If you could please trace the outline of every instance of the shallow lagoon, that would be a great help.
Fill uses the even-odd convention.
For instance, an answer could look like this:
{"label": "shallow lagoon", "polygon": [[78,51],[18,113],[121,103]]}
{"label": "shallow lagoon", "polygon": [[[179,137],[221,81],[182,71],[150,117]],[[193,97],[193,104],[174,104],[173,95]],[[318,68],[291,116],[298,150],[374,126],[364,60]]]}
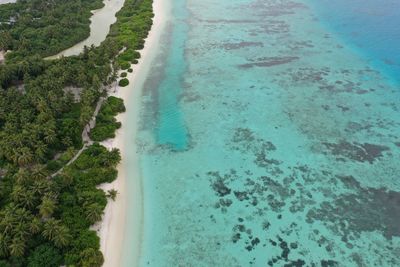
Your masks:
{"label": "shallow lagoon", "polygon": [[93,15],[90,19],[90,36],[86,39],[67,49],[55,55],[47,58],[54,58],[58,58],[62,56],[68,56],[79,55],[83,50],[85,46],[89,47],[93,45],[98,46],[104,41],[108,34],[111,26],[116,20],[115,14],[121,9],[124,4],[125,0],[104,0],[103,2],[105,6],[100,9],[92,11]]}
{"label": "shallow lagoon", "polygon": [[137,141],[141,158],[144,188],[144,240],[140,266],[281,266],[288,264],[295,266],[399,266],[400,228],[398,223],[400,216],[400,166],[400,92],[398,84],[389,73],[379,68],[336,31],[321,20],[315,9],[304,1],[245,0],[235,1],[219,0],[173,1],[173,20],[164,39],[163,48],[143,89],[141,129]]}
{"label": "shallow lagoon", "polygon": [[0,4],[3,4],[14,3],[17,1],[15,0],[0,0]]}

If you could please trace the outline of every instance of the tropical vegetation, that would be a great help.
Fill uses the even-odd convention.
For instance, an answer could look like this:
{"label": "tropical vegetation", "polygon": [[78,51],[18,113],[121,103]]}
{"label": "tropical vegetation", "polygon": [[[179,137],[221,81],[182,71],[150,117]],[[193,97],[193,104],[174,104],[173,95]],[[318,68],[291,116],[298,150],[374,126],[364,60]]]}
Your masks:
{"label": "tropical vegetation", "polygon": [[129,80],[126,78],[124,78],[119,81],[119,86],[124,87],[128,86],[129,84]]}
{"label": "tropical vegetation", "polygon": [[92,139],[92,140],[100,142],[110,138],[115,138],[115,131],[121,127],[121,123],[116,121],[115,116],[119,113],[125,112],[125,107],[123,103],[122,99],[110,96],[103,104],[99,113],[96,120],[96,126],[92,130],[90,134]]}
{"label": "tropical vegetation", "polygon": [[22,59],[33,54],[38,54],[42,56],[49,56],[57,53],[88,37],[90,33],[89,20],[92,14],[91,10],[97,9],[104,6],[101,0],[44,0],[20,0],[15,4],[0,5],[0,49],[14,51],[8,55],[8,59],[15,58]]}
{"label": "tropical vegetation", "polygon": [[[0,50],[13,50],[6,54],[5,64],[0,65],[0,266],[100,266],[104,260],[100,250],[99,236],[89,228],[101,219],[107,202],[107,197],[113,199],[118,196],[116,191],[105,192],[97,188],[99,184],[111,182],[117,177],[116,166],[120,160],[119,150],[109,151],[98,143],[88,146],[82,138],[82,131],[90,120],[100,99],[106,97],[108,87],[118,79],[118,71],[123,68],[129,69],[131,63],[136,63],[140,56],[136,50],[143,48],[144,42],[152,23],[152,0],[126,0],[124,6],[117,15],[117,19],[105,41],[98,47],[86,47],[81,55],[45,61],[44,57],[57,53],[88,36],[90,10],[102,7],[100,0],[19,0],[16,4],[0,5]],[[102,106],[97,118],[97,125],[89,136],[98,141],[111,137],[119,126],[114,117],[117,113],[125,111],[122,100],[109,96]],[[75,161],[71,161],[79,150],[83,151]]]}

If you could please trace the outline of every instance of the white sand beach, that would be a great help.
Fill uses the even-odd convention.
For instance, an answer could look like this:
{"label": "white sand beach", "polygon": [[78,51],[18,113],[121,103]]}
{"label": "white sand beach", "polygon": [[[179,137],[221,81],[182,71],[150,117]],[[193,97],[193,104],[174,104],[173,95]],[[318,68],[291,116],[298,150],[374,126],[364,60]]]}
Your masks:
{"label": "white sand beach", "polygon": [[[116,87],[115,92],[111,94],[123,99],[127,110],[126,112],[117,116],[117,120],[121,122],[123,126],[116,132],[116,138],[101,143],[110,149],[117,148],[121,151],[122,160],[118,168],[118,176],[117,180],[110,184],[105,184],[101,188],[105,190],[114,189],[118,190],[118,195],[115,201],[110,200],[106,208],[102,222],[97,225],[98,231],[101,241],[101,250],[105,259],[104,266],[116,267],[122,265],[124,254],[135,261],[136,266],[140,255],[140,249],[142,234],[142,215],[143,211],[142,194],[142,186],[140,170],[137,160],[136,150],[135,137],[127,134],[127,129],[129,126],[130,132],[136,133],[139,119],[141,90],[151,66],[151,63],[157,54],[159,42],[167,18],[166,3],[162,0],[154,0],[153,7],[155,16],[153,20],[153,25],[145,44],[145,48],[141,51],[141,58],[138,64],[132,66],[133,72],[128,74],[128,78],[131,83],[126,87]],[[129,253],[124,253],[124,247],[127,227],[130,227],[129,233],[135,236],[129,238]],[[129,225],[126,224],[127,219],[126,214],[127,209],[135,214],[133,223],[131,220]],[[127,148],[130,152],[127,158]]]}

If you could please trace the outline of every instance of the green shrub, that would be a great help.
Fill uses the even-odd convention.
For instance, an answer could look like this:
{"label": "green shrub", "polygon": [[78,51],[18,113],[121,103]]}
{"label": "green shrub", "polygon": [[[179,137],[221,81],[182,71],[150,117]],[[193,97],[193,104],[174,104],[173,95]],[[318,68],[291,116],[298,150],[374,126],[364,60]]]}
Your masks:
{"label": "green shrub", "polygon": [[104,262],[104,258],[101,252],[97,249],[88,248],[88,249],[83,250],[80,254],[81,259],[79,263],[80,266],[102,266]]}
{"label": "green shrub", "polygon": [[125,112],[125,107],[122,99],[115,97],[111,96],[104,102],[102,107],[96,119],[96,124],[95,128],[91,131],[90,135],[93,140],[98,142],[103,141],[109,138],[115,138],[115,131],[121,127],[121,123],[116,121],[115,117],[118,113]]}
{"label": "green shrub", "polygon": [[124,78],[127,77],[127,73],[126,72],[122,72],[124,73],[121,73],[120,77]]}
{"label": "green shrub", "polygon": [[46,166],[49,171],[54,172],[58,170],[62,167],[62,165],[59,161],[55,160],[54,160],[47,162],[47,166]]}
{"label": "green shrub", "polygon": [[128,62],[124,61],[120,63],[120,66],[122,70],[126,70],[129,69],[131,64]]}
{"label": "green shrub", "polygon": [[133,71],[132,67],[131,69],[130,67],[128,70],[129,73],[132,73]]}
{"label": "green shrub", "polygon": [[94,141],[96,141],[100,142],[110,138],[114,138],[115,136],[115,131],[121,127],[121,123],[117,122],[110,122],[113,124],[108,125],[104,125],[97,127],[94,128],[91,133],[91,136]]}
{"label": "green shrub", "polygon": [[126,78],[122,79],[119,81],[119,86],[123,87],[127,87],[125,86],[129,85],[129,80]]}
{"label": "green shrub", "polygon": [[62,265],[62,262],[63,258],[59,249],[51,245],[44,244],[37,247],[28,258],[28,267],[41,267],[45,266],[52,267],[58,267]]}

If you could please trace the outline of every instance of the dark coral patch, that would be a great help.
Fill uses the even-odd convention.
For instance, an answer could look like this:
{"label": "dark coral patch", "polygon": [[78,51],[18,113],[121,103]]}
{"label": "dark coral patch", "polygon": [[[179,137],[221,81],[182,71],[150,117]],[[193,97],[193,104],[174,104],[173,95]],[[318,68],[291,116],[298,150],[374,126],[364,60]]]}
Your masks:
{"label": "dark coral patch", "polygon": [[244,42],[234,43],[226,43],[222,45],[223,48],[227,50],[234,50],[249,47],[262,47],[264,46],[262,42],[248,42],[242,41]]}
{"label": "dark coral patch", "polygon": [[320,204],[319,208],[313,208],[307,213],[308,223],[317,220],[326,222],[327,226],[336,232],[344,234],[343,242],[350,243],[349,237],[352,233],[356,235],[364,231],[368,232],[377,231],[381,231],[386,238],[390,239],[394,236],[400,236],[400,224],[398,223],[400,218],[400,192],[390,191],[384,188],[377,189],[375,188],[363,188],[358,181],[351,176],[337,176],[347,188],[352,189],[355,193],[341,195],[332,201],[325,201]]}
{"label": "dark coral patch", "polygon": [[217,180],[213,182],[212,186],[214,190],[218,195],[222,197],[223,196],[227,195],[231,193],[231,189],[227,187],[222,179],[217,179]]}
{"label": "dark coral patch", "polygon": [[231,149],[237,150],[246,153],[251,152],[255,158],[254,162],[260,167],[272,169],[274,171],[274,175],[282,174],[282,170],[281,170],[275,166],[282,164],[282,162],[276,159],[270,158],[270,154],[277,149],[274,144],[261,138],[256,138],[255,134],[251,130],[247,128],[237,128],[234,133],[231,144]]}
{"label": "dark coral patch", "polygon": [[247,128],[237,128],[234,133],[233,135],[232,142],[232,146],[231,148],[235,150],[239,150],[243,152],[252,152],[256,153],[260,151],[275,151],[276,149],[275,145],[272,143],[268,141],[266,141],[260,138],[256,138],[255,134],[249,129]]}
{"label": "dark coral patch", "polygon": [[384,151],[391,150],[386,146],[366,143],[362,144],[354,142],[352,143],[346,141],[342,141],[338,143],[323,143],[338,160],[350,159],[355,161],[364,162],[368,162],[371,164],[377,159],[383,156]]}
{"label": "dark coral patch", "polygon": [[321,267],[333,267],[340,266],[337,264],[339,263],[333,260],[321,260]]}
{"label": "dark coral patch", "polygon": [[231,193],[231,189],[224,183],[231,178],[229,174],[222,176],[217,172],[208,172],[207,174],[212,177],[211,180],[211,186],[212,188],[219,197],[222,197],[230,194]]}
{"label": "dark coral patch", "polygon": [[250,198],[247,196],[247,192],[243,191],[245,192],[235,191],[234,194],[239,201],[247,200]]}
{"label": "dark coral patch", "polygon": [[256,67],[271,67],[275,66],[289,63],[299,59],[299,57],[292,57],[289,56],[285,57],[273,57],[265,58],[265,60],[252,63],[241,64],[237,66],[240,68],[246,69]]}

